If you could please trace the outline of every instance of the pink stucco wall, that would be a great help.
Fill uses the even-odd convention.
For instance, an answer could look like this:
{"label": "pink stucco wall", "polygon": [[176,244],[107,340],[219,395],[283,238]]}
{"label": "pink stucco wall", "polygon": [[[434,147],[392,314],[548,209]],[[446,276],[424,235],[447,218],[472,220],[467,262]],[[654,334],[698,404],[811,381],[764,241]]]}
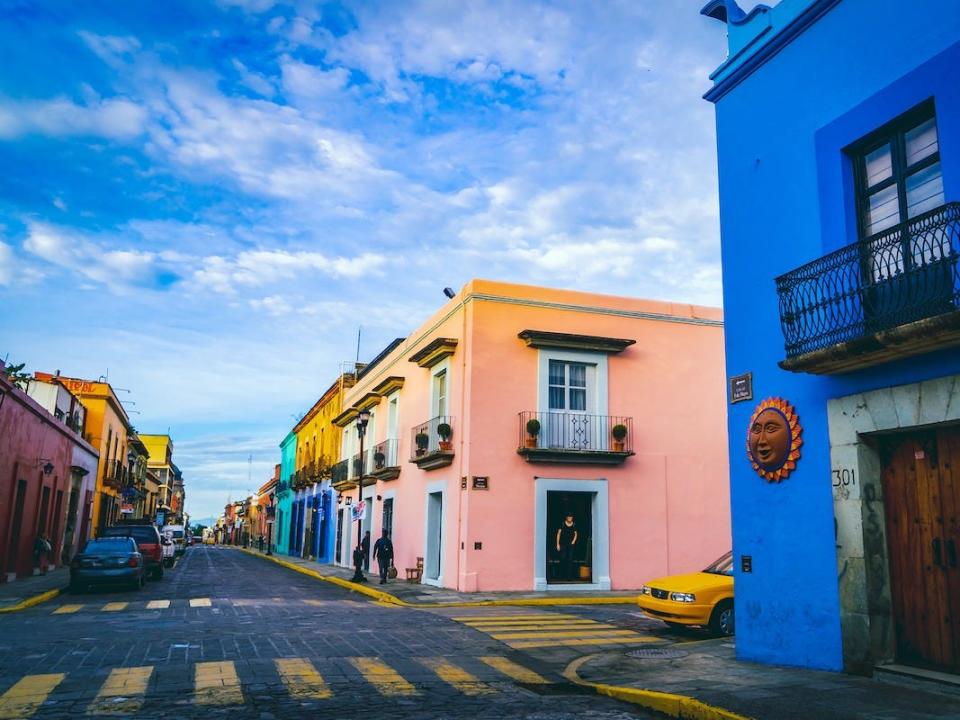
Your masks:
{"label": "pink stucco wall", "polygon": [[[613,588],[635,588],[657,575],[698,569],[729,549],[730,539],[721,312],[715,309],[476,280],[469,284],[346,394],[346,408],[387,376],[401,376],[399,437],[402,472],[397,480],[377,483],[375,493],[394,493],[394,542],[401,573],[423,554],[427,486],[441,481],[445,489],[443,585],[464,590],[527,590],[533,587],[535,538],[535,477],[607,481],[609,504],[609,575]],[[525,329],[631,339],[637,343],[608,358],[607,414],[633,417],[633,456],[617,467],[529,463],[518,452],[519,412],[538,409],[538,352],[516,336]],[[454,416],[454,462],[447,467],[425,472],[410,462],[411,427],[430,418],[430,372],[407,359],[436,337],[458,338],[457,351],[448,359],[449,413]],[[460,478],[489,476],[490,490],[461,490]],[[386,401],[378,406],[374,443],[386,437]],[[379,535],[381,502],[374,507],[374,536]]]}

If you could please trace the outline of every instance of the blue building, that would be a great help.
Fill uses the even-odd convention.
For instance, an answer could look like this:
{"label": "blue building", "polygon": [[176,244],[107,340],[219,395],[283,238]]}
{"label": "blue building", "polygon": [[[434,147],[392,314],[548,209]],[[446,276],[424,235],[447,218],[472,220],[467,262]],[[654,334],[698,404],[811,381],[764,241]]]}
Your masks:
{"label": "blue building", "polygon": [[738,656],[752,661],[865,672],[888,662],[960,673],[960,430],[960,278],[960,1],[783,0],[773,8],[758,5],[745,12],[732,0],[713,0],[701,12],[727,25],[729,56],[715,72],[706,99],[716,105],[727,369],[730,382],[729,426]]}
{"label": "blue building", "polygon": [[280,444],[281,454],[281,470],[280,479],[275,492],[276,505],[275,528],[275,540],[276,552],[282,554],[290,554],[290,543],[294,494],[291,488],[291,480],[295,470],[296,450],[296,436],[293,432],[289,432]]}

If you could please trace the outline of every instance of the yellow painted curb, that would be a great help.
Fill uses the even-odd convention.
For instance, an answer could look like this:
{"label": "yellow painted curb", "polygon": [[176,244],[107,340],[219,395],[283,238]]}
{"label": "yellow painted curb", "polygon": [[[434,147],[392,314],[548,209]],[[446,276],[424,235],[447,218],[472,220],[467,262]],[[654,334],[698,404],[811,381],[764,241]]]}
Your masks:
{"label": "yellow painted curb", "polygon": [[594,654],[576,659],[568,665],[563,674],[570,681],[578,685],[591,688],[597,693],[642,706],[670,716],[684,720],[751,720],[751,718],[718,707],[712,706],[687,696],[650,690],[590,682],[579,677],[578,670],[584,664],[598,655]]}
{"label": "yellow painted curb", "polygon": [[61,593],[61,589],[54,589],[31,597],[15,605],[7,607],[0,608],[0,614],[20,611],[29,608],[47,601],[56,597]]}
{"label": "yellow painted curb", "polygon": [[243,548],[236,548],[245,553],[271,561],[287,568],[322,581],[337,585],[351,591],[366,595],[381,602],[408,608],[450,608],[473,607],[591,605],[602,604],[632,604],[636,601],[630,597],[569,597],[501,599],[468,601],[410,603],[388,593],[371,588],[334,576],[326,576],[314,570],[280,559],[275,556],[269,556]]}

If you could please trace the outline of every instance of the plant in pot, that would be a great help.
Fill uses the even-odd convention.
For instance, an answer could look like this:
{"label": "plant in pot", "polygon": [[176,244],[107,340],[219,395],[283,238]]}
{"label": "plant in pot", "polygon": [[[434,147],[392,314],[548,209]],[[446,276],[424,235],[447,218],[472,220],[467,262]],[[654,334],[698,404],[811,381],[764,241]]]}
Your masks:
{"label": "plant in pot", "polygon": [[532,418],[527,421],[526,425],[527,437],[525,441],[526,448],[536,448],[538,443],[537,437],[541,429],[541,424],[539,420],[535,418]]}
{"label": "plant in pot", "polygon": [[611,433],[614,439],[613,446],[613,452],[623,452],[625,444],[624,441],[628,431],[626,425],[618,424],[611,429]]}
{"label": "plant in pot", "polygon": [[376,469],[381,469],[384,467],[385,459],[385,455],[382,451],[378,451],[374,453],[373,458],[375,465]]}
{"label": "plant in pot", "polygon": [[429,436],[423,432],[419,432],[415,435],[416,451],[416,455],[421,456],[425,454],[429,443]]}
{"label": "plant in pot", "polygon": [[439,444],[441,452],[449,452],[452,448],[452,444],[449,440],[452,434],[452,429],[450,425],[446,423],[440,423],[437,427],[437,433],[441,439]]}

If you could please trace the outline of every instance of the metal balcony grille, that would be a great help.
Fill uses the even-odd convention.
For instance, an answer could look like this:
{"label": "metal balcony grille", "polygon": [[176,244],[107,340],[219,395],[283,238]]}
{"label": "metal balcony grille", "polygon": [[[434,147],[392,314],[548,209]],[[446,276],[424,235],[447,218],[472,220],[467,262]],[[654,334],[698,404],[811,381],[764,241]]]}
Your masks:
{"label": "metal balcony grille", "polygon": [[374,472],[390,467],[395,467],[399,465],[398,458],[398,440],[394,439],[388,439],[372,447],[369,452],[368,467]]}
{"label": "metal balcony grille", "polygon": [[788,359],[955,310],[960,302],[960,280],[957,263],[960,246],[960,203],[949,203],[939,208],[815,260],[776,279],[781,323]]}
{"label": "metal balcony grille", "polygon": [[336,483],[343,482],[347,480],[349,476],[349,472],[350,460],[342,460],[331,467],[331,482]]}
{"label": "metal balcony grille", "polygon": [[442,452],[453,452],[440,446],[443,441],[438,431],[439,426],[446,424],[451,427],[451,434],[447,441],[452,442],[452,436],[454,428],[453,418],[449,416],[438,416],[413,428],[411,434],[411,460],[415,461],[424,456]]}
{"label": "metal balcony grille", "polygon": [[[577,452],[633,452],[632,442],[633,432],[632,417],[595,415],[566,412],[542,412],[526,411],[519,413],[519,447],[536,448]],[[531,446],[531,438],[527,425],[532,419],[540,423],[540,429],[536,437],[536,444]],[[622,441],[617,441],[613,434],[613,429],[621,425],[626,428],[626,434]]]}

